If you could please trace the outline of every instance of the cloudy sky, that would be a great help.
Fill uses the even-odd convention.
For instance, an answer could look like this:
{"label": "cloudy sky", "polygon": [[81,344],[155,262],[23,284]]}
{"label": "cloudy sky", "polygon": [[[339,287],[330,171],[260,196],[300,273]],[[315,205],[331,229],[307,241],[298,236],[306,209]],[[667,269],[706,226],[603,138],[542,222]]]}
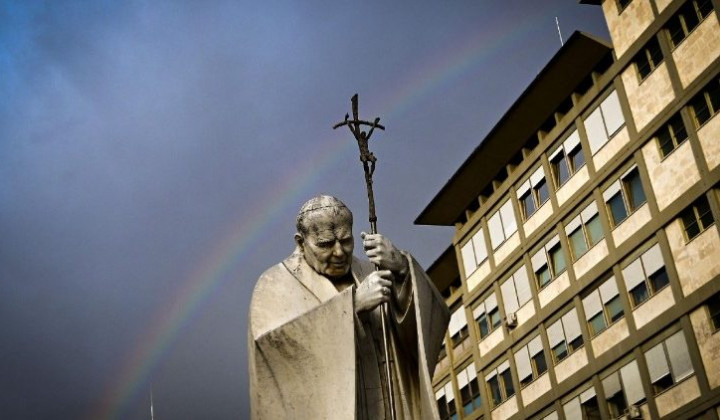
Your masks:
{"label": "cloudy sky", "polygon": [[371,147],[378,159],[375,182],[380,230],[428,267],[449,244],[453,228],[414,226],[412,221],[561,45],[554,19],[557,15],[565,39],[576,29],[608,38],[600,7],[577,4],[577,0],[293,1],[0,1],[0,388],[0,418],[55,419],[149,418],[150,389],[154,396],[155,419],[246,418],[249,412],[246,346],[247,308],[257,275],[291,253],[295,212],[306,199],[323,192],[339,196],[356,212],[356,235],[367,226],[367,203],[356,143],[346,130],[331,130],[350,110],[350,96],[359,92],[361,118],[381,117],[388,130],[374,134]]}

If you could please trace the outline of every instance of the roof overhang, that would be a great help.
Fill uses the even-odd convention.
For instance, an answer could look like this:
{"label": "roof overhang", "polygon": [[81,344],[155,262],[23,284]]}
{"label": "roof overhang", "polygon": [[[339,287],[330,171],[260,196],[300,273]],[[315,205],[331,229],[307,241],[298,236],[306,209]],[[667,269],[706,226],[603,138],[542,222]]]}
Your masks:
{"label": "roof overhang", "polygon": [[482,190],[510,160],[541,125],[574,90],[579,83],[583,80],[612,49],[609,44],[590,35],[576,31],[551,59],[468,158],[442,188],[415,220],[415,224],[451,226],[456,222],[473,200],[477,200]]}
{"label": "roof overhang", "polygon": [[442,291],[448,288],[453,281],[459,276],[459,270],[455,253],[454,247],[451,245],[438,257],[436,261],[432,263],[426,271],[437,288],[438,290]]}

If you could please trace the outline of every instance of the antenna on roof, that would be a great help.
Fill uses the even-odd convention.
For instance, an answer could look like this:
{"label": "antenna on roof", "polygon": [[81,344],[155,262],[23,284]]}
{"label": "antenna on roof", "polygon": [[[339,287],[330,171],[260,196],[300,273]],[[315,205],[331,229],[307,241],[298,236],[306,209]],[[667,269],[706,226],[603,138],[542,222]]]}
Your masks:
{"label": "antenna on roof", "polygon": [[555,19],[558,32],[559,38],[560,38],[561,46],[565,45],[564,44],[560,28],[559,23],[558,17],[556,15]]}
{"label": "antenna on roof", "polygon": [[153,398],[153,394],[152,385],[151,388],[151,401],[150,408],[151,420],[154,420],[154,415]]}

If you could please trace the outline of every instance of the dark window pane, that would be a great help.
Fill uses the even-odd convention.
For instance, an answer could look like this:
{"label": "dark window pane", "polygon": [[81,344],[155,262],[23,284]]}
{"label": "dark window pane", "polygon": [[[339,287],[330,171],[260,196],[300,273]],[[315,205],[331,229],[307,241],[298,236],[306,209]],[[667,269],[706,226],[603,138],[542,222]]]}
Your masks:
{"label": "dark window pane", "polygon": [[720,83],[715,79],[710,85],[707,90],[712,110],[713,115],[720,111]]}
{"label": "dark window pane", "polygon": [[670,127],[672,131],[676,145],[682,143],[687,137],[687,132],[681,116],[680,114],[676,114],[669,122]]}
{"label": "dark window pane", "polygon": [[628,194],[628,200],[630,207],[631,211],[633,211],[646,202],[646,198],[644,192],[640,178],[639,173],[636,168],[632,173],[625,178],[626,191]]}
{"label": "dark window pane", "polygon": [[671,387],[674,383],[670,374],[670,372],[653,383],[653,388],[656,394],[657,394]]}
{"label": "dark window pane", "polygon": [[569,345],[568,346],[571,351],[575,351],[583,345],[583,339],[581,335],[580,335],[567,344]]}
{"label": "dark window pane", "polygon": [[703,18],[707,17],[710,12],[712,11],[713,7],[711,1],[712,0],[699,0],[697,1],[698,7],[698,9],[700,13]]}
{"label": "dark window pane", "polygon": [[701,224],[701,228],[704,230],[714,222],[711,210],[707,198],[703,196],[696,201],[697,211]]}
{"label": "dark window pane", "polygon": [[446,419],[449,417],[447,407],[446,399],[443,395],[437,402],[438,409],[439,413],[441,419]]}
{"label": "dark window pane", "polygon": [[550,249],[549,253],[553,270],[553,275],[554,277],[561,273],[565,270],[566,266],[565,258],[560,245],[559,244]]}
{"label": "dark window pane", "polygon": [[524,214],[526,218],[530,217],[536,210],[535,203],[531,194],[528,192],[526,195],[521,198],[523,209]]}
{"label": "dark window pane", "polygon": [[667,156],[671,152],[674,150],[675,146],[670,132],[668,127],[666,126],[658,132],[657,137],[658,143],[663,157]]}
{"label": "dark window pane", "polygon": [[567,347],[565,341],[562,341],[562,342],[555,346],[552,350],[556,362],[558,362],[564,359],[568,354]]}
{"label": "dark window pane", "polygon": [[610,210],[612,222],[616,226],[626,219],[628,214],[623,201],[622,196],[619,192],[612,197],[607,203]]}
{"label": "dark window pane", "polygon": [[644,281],[629,291],[632,300],[633,306],[636,306],[647,300],[649,296],[646,283]]}
{"label": "dark window pane", "polygon": [[599,420],[602,418],[596,396],[592,398],[585,402],[581,404],[583,419],[592,420],[598,419]]}
{"label": "dark window pane", "polygon": [[616,418],[621,417],[624,413],[627,407],[627,403],[624,396],[622,390],[611,396],[606,396],[607,401],[610,414],[612,418]]}
{"label": "dark window pane", "polygon": [[663,60],[663,56],[662,51],[659,45],[657,38],[654,37],[647,45],[647,50],[650,56],[650,59],[653,65],[653,68],[656,68]]}
{"label": "dark window pane", "polygon": [[586,228],[588,232],[591,246],[597,244],[603,237],[602,226],[601,226],[599,217],[596,215],[586,224]]}
{"label": "dark window pane", "polygon": [[571,161],[572,165],[572,172],[574,173],[580,169],[585,164],[585,160],[582,148],[579,146],[569,152],[569,157]]}
{"label": "dark window pane", "polygon": [[585,253],[588,249],[583,232],[581,227],[570,234],[569,238],[573,253],[576,260]]}
{"label": "dark window pane", "polygon": [[490,321],[493,329],[497,328],[500,324],[501,322],[499,310],[496,308],[490,312]]}
{"label": "dark window pane", "polygon": [[508,369],[500,373],[504,387],[505,394],[505,398],[509,398],[511,396],[515,394],[514,387],[512,382],[511,373],[509,369]]}
{"label": "dark window pane", "polygon": [[618,4],[620,7],[620,9],[624,9],[626,7],[630,4],[632,0],[618,0]]}
{"label": "dark window pane", "polygon": [[536,194],[537,192],[538,202],[538,206],[540,206],[546,202],[549,198],[549,190],[546,181],[543,179],[535,188]]}
{"label": "dark window pane", "polygon": [[720,292],[711,297],[706,303],[710,317],[712,326],[714,330],[720,329]]}
{"label": "dark window pane", "polygon": [[645,50],[641,50],[636,59],[635,62],[637,66],[638,73],[641,79],[641,80],[646,78],[652,70],[651,65],[647,58]]}
{"label": "dark window pane", "polygon": [[594,336],[606,328],[606,324],[605,319],[602,313],[602,311],[591,318],[588,322],[589,327],[591,335]]}
{"label": "dark window pane", "polygon": [[668,22],[666,27],[671,40],[672,46],[677,46],[685,37],[685,33],[682,27],[679,16],[675,15]]}
{"label": "dark window pane", "polygon": [[547,371],[547,365],[543,351],[542,351],[533,356],[532,358],[532,362],[534,365],[538,376],[541,375]]}
{"label": "dark window pane", "polygon": [[681,8],[681,12],[685,23],[686,29],[688,33],[692,31],[699,23],[699,19],[696,13],[692,2],[688,2],[683,6]]}
{"label": "dark window pane", "polygon": [[481,314],[477,321],[480,331],[480,335],[482,339],[482,337],[486,337],[489,333],[489,326],[487,318],[485,314]]}
{"label": "dark window pane", "polygon": [[624,314],[620,300],[618,295],[605,304],[605,308],[607,309],[607,313],[611,323],[614,322],[623,317]]}
{"label": "dark window pane", "polygon": [[693,111],[697,124],[700,125],[704,124],[710,117],[710,111],[706,100],[703,91],[700,94],[696,96],[691,100],[690,105]]}
{"label": "dark window pane", "polygon": [[570,173],[567,159],[561,154],[555,162],[553,162],[556,186],[558,187],[564,184],[570,177]]}
{"label": "dark window pane", "polygon": [[650,283],[653,293],[657,292],[668,284],[669,284],[669,281],[667,273],[664,267],[649,276]]}
{"label": "dark window pane", "polygon": [[497,405],[501,403],[503,399],[500,389],[500,385],[498,381],[498,376],[494,376],[488,380],[488,384],[490,388],[491,398],[492,396],[493,405]]}
{"label": "dark window pane", "polygon": [[537,281],[540,288],[544,287],[544,286],[551,281],[550,271],[547,265],[543,265],[540,269],[536,274]]}

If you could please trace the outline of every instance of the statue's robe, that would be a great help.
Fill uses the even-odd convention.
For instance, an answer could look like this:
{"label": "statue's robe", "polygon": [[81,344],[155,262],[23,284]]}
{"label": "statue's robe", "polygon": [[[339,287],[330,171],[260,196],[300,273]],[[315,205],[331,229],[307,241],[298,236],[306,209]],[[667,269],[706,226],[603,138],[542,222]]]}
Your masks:
{"label": "statue's robe", "polygon": [[[325,277],[315,272],[297,251],[283,262],[267,270],[257,282],[251,302],[248,335],[251,405],[252,419],[390,419],[390,413],[386,404],[385,371],[379,308],[356,315],[353,304],[353,288],[349,287],[341,292]],[[431,381],[437,358],[449,320],[449,311],[443,299],[426,274],[412,257],[405,253],[411,267],[405,281],[395,284],[395,296],[387,315],[391,341],[391,365],[397,418],[406,420],[439,418]],[[374,269],[373,264],[353,257],[351,271],[357,287]]]}

